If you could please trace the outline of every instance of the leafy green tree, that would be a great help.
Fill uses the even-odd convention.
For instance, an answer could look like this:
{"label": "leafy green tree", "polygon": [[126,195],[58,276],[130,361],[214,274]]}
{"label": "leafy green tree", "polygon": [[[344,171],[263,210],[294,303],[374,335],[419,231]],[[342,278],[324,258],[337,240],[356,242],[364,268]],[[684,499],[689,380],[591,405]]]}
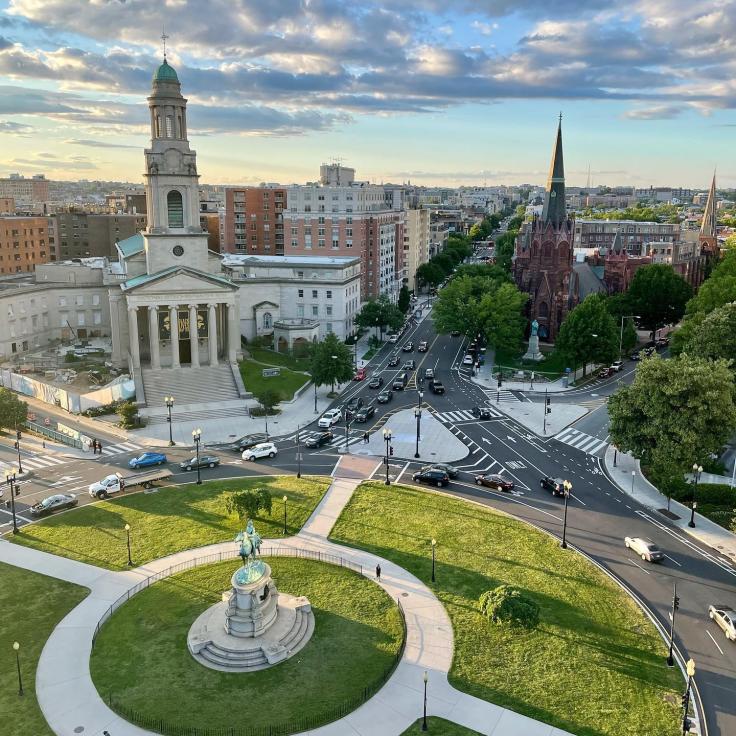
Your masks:
{"label": "leafy green tree", "polygon": [[733,402],[736,391],[734,374],[724,359],[715,361],[685,354],[665,361],[656,355],[643,361],[637,370],[634,382],[620,390],[609,399],[610,433],[613,441],[619,449],[631,453],[663,477],[687,470],[695,462],[703,462],[711,453],[718,452],[736,428],[736,407]]}
{"label": "leafy green tree", "polygon": [[736,300],[736,275],[718,275],[718,268],[701,286],[696,296],[688,302],[687,311],[689,315],[696,313],[706,314],[723,305]]}
{"label": "leafy green tree", "polygon": [[4,388],[0,388],[0,429],[8,428],[10,429],[21,428],[27,419],[28,407],[27,403],[23,401],[13,392]]}
{"label": "leafy green tree", "polygon": [[453,280],[456,280],[464,276],[488,278],[500,285],[502,283],[514,283],[510,275],[496,264],[488,263],[479,263],[477,264],[464,264],[458,267]]}
{"label": "leafy green tree", "polygon": [[717,359],[722,358],[732,361],[731,369],[736,372],[736,301],[717,308],[699,320],[698,327],[689,338],[684,347],[688,354],[704,358]]}
{"label": "leafy green tree", "polygon": [[477,334],[481,327],[481,316],[479,312],[480,301],[488,289],[494,288],[494,282],[489,278],[464,276],[459,278],[455,278],[444,288],[440,291],[433,309],[434,324],[437,331],[445,333],[458,330],[466,334]]}
{"label": "leafy green tree", "polygon": [[514,251],[518,231],[514,230],[509,230],[495,239],[495,261],[498,266],[508,273],[511,273],[512,258]]}
{"label": "leafy green tree", "polygon": [[527,294],[522,293],[513,283],[503,283],[492,293],[487,293],[482,297],[478,306],[480,317],[481,331],[485,336],[488,342],[498,351],[516,352],[521,345],[527,320],[522,312],[528,298]]}
{"label": "leafy green tree", "polygon": [[445,273],[432,259],[430,261],[419,265],[416,272],[417,277],[420,283],[432,286],[437,286],[445,279]]}
{"label": "leafy green tree", "polygon": [[125,401],[118,405],[116,412],[120,418],[119,426],[124,429],[129,429],[134,427],[136,423],[136,419],[138,412],[137,408],[132,401]]}
{"label": "leafy green tree", "polygon": [[379,330],[381,335],[386,328],[396,329],[400,328],[404,321],[404,315],[397,306],[391,303],[389,299],[385,294],[381,294],[377,299],[370,300],[365,303],[355,319],[357,325],[364,328],[373,327]]}
{"label": "leafy green tree", "polygon": [[482,593],[479,599],[479,608],[482,614],[495,624],[505,623],[530,628],[536,627],[539,621],[540,607],[535,601],[517,589],[507,585],[502,585]]}
{"label": "leafy green tree", "polygon": [[276,406],[282,398],[280,394],[277,390],[270,388],[264,388],[253,394],[262,407],[264,414],[269,415],[273,413]]}
{"label": "leafy green tree", "polygon": [[522,213],[516,215],[512,218],[509,221],[507,228],[508,231],[518,231],[521,227],[524,220],[524,214]]}
{"label": "leafy green tree", "polygon": [[585,300],[572,310],[563,323],[554,346],[575,368],[582,363],[584,376],[587,364],[591,362],[606,363],[613,361],[618,352],[619,333],[614,320],[606,308],[606,296],[596,293],[588,296]]}
{"label": "leafy green tree", "polygon": [[404,314],[408,311],[411,301],[411,296],[408,288],[405,283],[401,288],[398,299],[398,307],[400,311]]}
{"label": "leafy green tree", "polygon": [[688,299],[692,296],[692,289],[684,279],[673,271],[668,264],[653,264],[639,268],[635,273],[626,296],[626,300],[631,309],[631,313],[639,315],[641,324],[653,333],[662,326],[669,324],[676,324],[683,316]]}
{"label": "leafy green tree", "polygon": [[443,278],[445,278],[451,274],[457,263],[449,253],[444,251],[434,257],[431,262],[440,268],[443,273]]}
{"label": "leafy green tree", "polygon": [[312,345],[310,352],[310,371],[313,381],[317,386],[330,384],[334,392],[335,383],[340,383],[348,381],[352,378],[354,369],[353,362],[353,351],[333,333],[328,333],[323,340]]}
{"label": "leafy green tree", "polygon": [[468,235],[473,242],[478,241],[483,239],[483,235],[480,223],[476,223],[469,229]]}
{"label": "leafy green tree", "polygon": [[225,507],[228,514],[236,514],[241,521],[245,522],[250,519],[255,519],[258,515],[259,511],[263,510],[270,514],[272,509],[272,496],[266,489],[262,488],[249,491],[238,491],[227,494],[225,498]]}

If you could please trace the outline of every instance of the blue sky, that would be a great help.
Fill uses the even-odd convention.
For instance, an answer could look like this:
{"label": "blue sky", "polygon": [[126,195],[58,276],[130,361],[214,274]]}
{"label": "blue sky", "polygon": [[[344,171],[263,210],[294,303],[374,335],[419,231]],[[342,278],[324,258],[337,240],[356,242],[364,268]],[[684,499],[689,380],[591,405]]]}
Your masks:
{"label": "blue sky", "polygon": [[230,0],[186,1],[0,0],[0,175],[16,171],[66,178],[141,180],[142,150],[148,140],[146,100],[152,72],[161,60],[161,27],[166,26],[170,63],[177,69],[189,107],[189,133],[205,183],[301,182],[317,178],[319,163],[339,156],[364,179],[434,185],[542,183],[546,176],[558,112],[563,112],[567,182],[583,186],[590,166],[593,183],[706,187],[716,165],[720,186],[736,186],[733,150],[736,127],[736,6],[732,0],[636,0],[612,9],[609,2],[566,0],[361,0]]}

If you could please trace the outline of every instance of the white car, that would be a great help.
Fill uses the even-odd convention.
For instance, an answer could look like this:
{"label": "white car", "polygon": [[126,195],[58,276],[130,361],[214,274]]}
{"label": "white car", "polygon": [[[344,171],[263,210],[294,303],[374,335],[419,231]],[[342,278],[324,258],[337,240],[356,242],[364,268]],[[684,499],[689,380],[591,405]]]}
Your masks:
{"label": "white car", "polygon": [[252,461],[257,459],[266,457],[273,458],[278,452],[275,444],[271,442],[258,444],[246,450],[242,454],[242,459],[248,461]]}
{"label": "white car", "polygon": [[339,422],[342,418],[342,411],[338,408],[327,410],[318,421],[318,428],[328,429]]}
{"label": "white car", "polygon": [[625,544],[626,548],[641,556],[642,560],[651,562],[662,561],[665,556],[652,540],[636,537],[627,537],[625,539]]}
{"label": "white car", "polygon": [[462,362],[463,365],[468,365],[472,366],[474,364],[474,360],[472,355],[465,355]]}
{"label": "white car", "polygon": [[395,333],[389,334],[388,339],[389,343],[397,343],[399,339],[399,335]]}

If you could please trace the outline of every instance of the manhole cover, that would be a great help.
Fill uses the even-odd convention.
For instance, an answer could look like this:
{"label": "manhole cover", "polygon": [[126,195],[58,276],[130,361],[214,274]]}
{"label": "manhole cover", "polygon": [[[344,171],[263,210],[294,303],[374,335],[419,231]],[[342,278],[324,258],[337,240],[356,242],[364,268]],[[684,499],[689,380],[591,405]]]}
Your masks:
{"label": "manhole cover", "polygon": [[81,733],[86,729],[82,726],[78,726],[74,729],[74,733]]}
{"label": "manhole cover", "polygon": [[409,594],[406,592],[402,592],[402,597],[408,597]]}

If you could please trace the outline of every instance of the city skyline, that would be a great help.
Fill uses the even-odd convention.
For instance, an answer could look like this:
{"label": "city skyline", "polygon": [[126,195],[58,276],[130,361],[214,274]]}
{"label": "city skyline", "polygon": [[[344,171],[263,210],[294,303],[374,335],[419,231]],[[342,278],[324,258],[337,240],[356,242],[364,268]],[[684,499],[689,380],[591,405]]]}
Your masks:
{"label": "city skyline", "polygon": [[197,5],[183,2],[157,10],[138,3],[91,5],[80,0],[0,0],[0,175],[45,173],[49,178],[142,181],[142,148],[148,145],[145,97],[162,54],[162,25],[166,26],[168,60],[177,70],[190,105],[190,139],[199,156],[203,183],[252,184],[269,181],[285,184],[316,180],[319,163],[338,157],[356,170],[357,179],[451,186],[544,183],[558,111],[564,115],[568,182],[572,186],[586,185],[589,167],[593,184],[706,188],[717,164],[719,186],[736,186],[736,171],[721,151],[730,150],[735,100],[732,68],[736,65],[731,40],[736,24],[734,8],[714,1],[695,8],[679,0],[629,4],[621,11],[594,2],[580,12],[566,1],[547,12],[533,0],[521,4],[458,2],[441,4],[428,0],[399,3],[291,2],[273,8],[213,3],[204,28]]}

